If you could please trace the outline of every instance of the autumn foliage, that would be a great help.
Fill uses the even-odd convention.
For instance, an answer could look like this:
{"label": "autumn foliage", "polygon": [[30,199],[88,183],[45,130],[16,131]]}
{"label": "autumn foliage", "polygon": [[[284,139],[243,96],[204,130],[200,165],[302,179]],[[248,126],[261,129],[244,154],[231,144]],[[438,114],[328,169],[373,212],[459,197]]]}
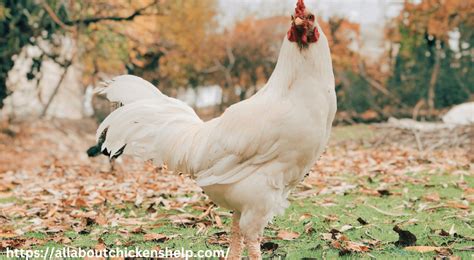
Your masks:
{"label": "autumn foliage", "polygon": [[[19,19],[18,26],[32,23],[32,17],[22,16],[16,9],[29,8],[34,17],[46,30],[47,34],[32,27],[20,30],[0,31],[7,37],[17,37],[22,40],[18,45],[13,41],[5,42],[7,51],[3,56],[0,95],[4,96],[8,93],[5,83],[6,74],[12,65],[12,59],[26,44],[35,44],[37,38],[56,44],[54,35],[64,35],[75,40],[75,51],[70,62],[79,63],[83,69],[83,85],[97,85],[100,81],[119,74],[128,73],[143,77],[159,87],[167,94],[175,96],[178,88],[191,88],[217,84],[223,88],[222,103],[218,110],[250,96],[263,86],[273,70],[281,43],[287,32],[290,22],[289,15],[264,18],[244,17],[232,25],[222,25],[219,20],[218,2],[214,0],[190,0],[162,1],[150,0],[128,1],[124,0],[76,1],[65,3],[54,0],[45,1],[42,5],[33,5],[30,0],[25,0],[22,5],[13,5],[10,1],[0,4],[0,18],[3,22],[2,28]],[[386,24],[385,37],[385,50],[378,60],[368,60],[361,55],[359,47],[363,43],[360,25],[341,17],[318,20],[331,45],[340,115],[339,119],[350,122],[357,120],[367,121],[385,119],[392,115],[415,116],[421,114],[433,119],[436,110],[469,100],[472,96],[474,83],[472,75],[473,17],[470,13],[474,6],[470,1],[454,0],[424,0],[419,2],[407,1],[403,4],[400,14]],[[60,56],[53,47],[51,53],[47,53],[35,62],[30,74],[32,79],[37,78],[42,59],[53,59]]]}

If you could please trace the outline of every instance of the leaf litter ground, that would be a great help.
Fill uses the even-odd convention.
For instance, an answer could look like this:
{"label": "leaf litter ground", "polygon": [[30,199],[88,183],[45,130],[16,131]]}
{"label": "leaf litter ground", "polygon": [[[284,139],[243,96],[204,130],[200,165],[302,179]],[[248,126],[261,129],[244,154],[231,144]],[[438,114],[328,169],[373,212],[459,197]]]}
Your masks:
{"label": "leaf litter ground", "polygon": [[[156,249],[160,248],[225,249],[228,245],[230,214],[214,205],[187,176],[174,174],[165,168],[137,162],[129,158],[114,164],[113,169],[106,158],[87,158],[85,151],[93,142],[94,123],[87,121],[47,121],[3,126],[0,135],[0,252],[8,248],[41,249],[52,247],[94,248],[98,249],[120,247]],[[474,224],[473,212],[474,190],[473,164],[467,146],[443,147],[430,151],[421,151],[411,142],[401,142],[403,135],[387,141],[387,129],[362,125],[336,128],[329,148],[304,181],[291,196],[291,207],[266,229],[262,246],[265,256],[296,258],[310,257],[323,258],[347,257],[380,258],[403,257],[407,258],[434,257],[471,258],[473,254]]]}

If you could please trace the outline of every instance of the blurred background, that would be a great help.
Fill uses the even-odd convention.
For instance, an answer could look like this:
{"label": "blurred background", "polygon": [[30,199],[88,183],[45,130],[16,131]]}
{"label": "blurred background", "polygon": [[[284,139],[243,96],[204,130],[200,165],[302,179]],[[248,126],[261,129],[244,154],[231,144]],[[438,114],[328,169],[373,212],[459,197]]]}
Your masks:
{"label": "blurred background", "polygon": [[[228,106],[250,96],[263,86],[273,70],[282,40],[288,30],[295,0],[133,0],[82,0],[1,0],[0,5],[0,104],[2,117],[8,121],[36,118],[62,118],[77,119],[93,117],[100,121],[111,109],[106,101],[92,95],[94,87],[104,80],[126,73],[140,76],[152,82],[168,95],[180,98],[195,108],[204,119],[217,116]],[[472,1],[456,0],[306,0],[306,6],[315,12],[331,44],[339,107],[337,123],[378,122],[392,117],[408,117],[419,120],[436,120],[451,106],[473,100],[474,18]]]}

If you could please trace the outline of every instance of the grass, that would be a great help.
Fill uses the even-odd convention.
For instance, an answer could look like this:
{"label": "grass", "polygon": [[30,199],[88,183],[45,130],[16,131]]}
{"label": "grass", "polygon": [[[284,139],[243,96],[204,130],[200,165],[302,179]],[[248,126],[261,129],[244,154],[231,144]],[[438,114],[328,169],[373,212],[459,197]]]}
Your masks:
{"label": "grass", "polygon": [[[474,187],[474,177],[447,172],[407,172],[405,176],[409,177],[411,181],[402,181],[398,183],[383,183],[385,175],[381,174],[369,179],[365,176],[342,174],[338,176],[348,183],[360,184],[369,189],[375,190],[383,185],[387,185],[391,195],[385,196],[377,196],[361,193],[358,187],[340,195],[331,194],[315,196],[303,199],[293,197],[291,205],[283,216],[279,216],[265,230],[265,241],[277,244],[278,248],[273,251],[264,251],[264,257],[284,257],[288,259],[314,258],[319,259],[325,258],[332,259],[338,258],[349,259],[357,258],[398,259],[423,259],[436,257],[436,252],[421,253],[408,251],[403,248],[395,246],[394,242],[398,240],[398,234],[391,229],[396,225],[417,235],[416,244],[422,246],[449,246],[455,255],[464,259],[474,259],[473,251],[460,250],[472,245],[473,223],[472,205],[467,211],[452,207],[436,207],[442,205],[447,205],[454,201],[460,203],[464,195],[463,189],[456,184],[462,179],[470,187]],[[103,226],[92,224],[83,232],[68,231],[60,233],[27,232],[22,238],[49,241],[40,245],[33,245],[30,249],[62,248],[66,246],[77,248],[95,248],[100,240],[108,248],[120,247],[132,249],[136,247],[142,249],[171,248],[178,249],[182,247],[194,251],[212,249],[226,249],[224,245],[212,243],[211,238],[218,241],[223,240],[217,234],[227,231],[230,223],[230,217],[222,218],[225,228],[219,228],[209,224],[203,233],[197,226],[172,224],[168,218],[150,219],[143,227],[146,233],[166,234],[170,239],[165,241],[147,241],[143,233],[130,231],[137,226]],[[380,244],[367,253],[354,253],[341,255],[339,250],[332,247],[329,242],[323,239],[322,235],[333,229],[341,230],[346,225],[352,225],[351,229],[343,232],[348,239],[355,242],[378,240]],[[365,140],[375,135],[369,126],[337,127],[333,134],[333,141],[353,140]],[[114,212],[133,217],[149,217],[146,206],[137,207],[131,203],[114,208]],[[288,241],[278,239],[277,235],[280,230],[294,231],[301,235],[294,240]],[[13,203],[27,203],[20,199],[12,197],[0,198],[0,204]],[[156,207],[157,214],[183,214],[179,211],[167,211]],[[427,201],[424,196],[435,193],[439,195],[439,201]],[[203,213],[187,206],[183,211],[197,216]],[[458,235],[440,236],[438,230],[453,231]],[[69,242],[54,242],[57,236],[68,238]],[[361,218],[370,224],[363,225],[358,222],[357,218]],[[313,231],[305,232],[311,226]],[[394,216],[394,214],[403,214],[403,216]]]}
{"label": "grass", "polygon": [[[351,194],[336,196],[331,196],[336,205],[331,207],[314,207],[314,200],[307,201],[303,203],[294,203],[285,217],[279,218],[275,224],[280,228],[289,228],[298,232],[302,232],[304,222],[298,221],[298,216],[305,213],[310,213],[315,216],[310,219],[314,224],[315,234],[305,235],[292,242],[280,242],[280,254],[284,254],[291,259],[295,258],[312,257],[320,258],[324,256],[331,258],[339,257],[339,251],[329,248],[326,242],[321,240],[318,234],[327,232],[333,228],[339,229],[344,225],[351,225],[356,228],[344,232],[351,241],[375,238],[384,244],[379,249],[371,251],[370,255],[379,259],[399,257],[404,257],[418,259],[422,257],[434,257],[435,253],[422,254],[408,251],[395,246],[392,242],[397,241],[398,236],[392,229],[395,224],[406,222],[411,219],[417,221],[410,225],[406,225],[402,228],[410,231],[418,237],[417,245],[433,245],[440,246],[450,242],[451,238],[437,236],[432,231],[441,229],[448,230],[453,226],[460,235],[467,236],[472,235],[472,230],[467,227],[464,221],[455,217],[459,212],[455,209],[443,208],[433,211],[427,211],[403,210],[402,212],[411,216],[396,217],[384,215],[367,205],[371,205],[388,212],[408,201],[417,201],[419,196],[427,192],[438,192],[444,200],[458,199],[462,192],[452,187],[442,188],[441,185],[430,188],[414,185],[408,185],[404,187],[410,190],[409,195],[382,197],[370,197]],[[452,244],[455,255],[468,259],[473,256],[471,252],[462,252],[455,249],[470,246],[472,242],[461,240]],[[329,215],[338,216],[339,220],[331,222],[325,222],[322,217],[317,216]],[[357,221],[358,216],[371,224],[362,227]],[[364,257],[370,256],[362,254],[355,256]],[[325,199],[320,197],[315,200]],[[473,181],[471,177],[470,181],[471,185]],[[415,202],[415,208],[419,203]]]}
{"label": "grass", "polygon": [[361,125],[342,126],[334,127],[331,133],[331,139],[336,142],[344,141],[349,140],[357,141],[367,139],[373,138],[375,135],[375,133],[370,125],[366,125],[360,124]]}
{"label": "grass", "polygon": [[[460,199],[463,193],[454,183],[459,177],[448,173],[430,174],[428,184],[405,184],[389,190],[396,195],[380,197],[360,194],[355,190],[342,195],[326,195],[294,200],[284,216],[277,217],[265,232],[265,236],[279,247],[273,252],[266,252],[266,256],[281,256],[289,259],[314,258],[369,258],[374,257],[378,259],[403,258],[409,259],[432,258],[436,253],[419,253],[407,251],[393,244],[399,237],[392,229],[397,224],[402,224],[402,229],[409,230],[418,237],[417,245],[428,245],[443,246],[450,245],[455,255],[467,260],[473,257],[472,252],[457,250],[465,247],[472,246],[472,242],[465,239],[438,236],[432,231],[443,229],[447,231],[453,228],[461,236],[472,236],[472,218],[469,222],[459,214],[459,210],[454,208],[438,208],[430,211],[417,209],[424,203],[420,198],[429,193],[438,193],[440,197],[438,204]],[[210,227],[205,235],[195,235],[199,230],[195,227],[186,227],[172,224],[165,219],[150,222],[156,227],[147,229],[147,233],[158,233],[176,237],[164,242],[145,241],[143,234],[134,234],[124,235],[121,231],[124,227],[110,227],[92,226],[89,232],[79,234],[71,230],[63,234],[71,240],[69,247],[94,248],[100,238],[107,247],[114,247],[118,244],[123,247],[147,249],[160,248],[183,248],[195,250],[222,249],[223,247],[206,242],[212,234],[223,231],[215,227]],[[321,234],[333,229],[339,229],[345,225],[351,225],[355,227],[343,233],[352,241],[358,241],[375,239],[381,242],[380,246],[368,253],[340,256],[339,251],[331,247],[328,242],[322,239]],[[295,231],[303,235],[292,241],[287,241],[276,239],[277,230]],[[128,205],[123,209],[116,209],[123,213],[143,216],[147,214],[145,209]],[[38,232],[31,232],[24,235],[25,238],[45,239],[55,235]],[[33,247],[32,249],[61,248],[65,245],[55,242],[48,242],[40,246]],[[371,206],[387,212],[393,212],[409,214],[409,216],[396,217],[380,213]],[[380,183],[376,179],[366,183],[368,187],[376,188]],[[464,177],[469,186],[474,186],[474,178]],[[333,204],[321,207],[321,201],[332,200]],[[356,221],[359,217],[367,221],[369,225],[362,225]],[[312,225],[314,232],[304,233],[307,225]],[[427,174],[411,174],[416,178],[426,178]],[[355,182],[360,181],[357,177],[345,176]],[[224,224],[229,225],[229,218],[224,218]],[[328,221],[326,216],[333,216],[334,220]],[[301,220],[302,215],[311,216]],[[194,212],[190,207],[185,211]]]}

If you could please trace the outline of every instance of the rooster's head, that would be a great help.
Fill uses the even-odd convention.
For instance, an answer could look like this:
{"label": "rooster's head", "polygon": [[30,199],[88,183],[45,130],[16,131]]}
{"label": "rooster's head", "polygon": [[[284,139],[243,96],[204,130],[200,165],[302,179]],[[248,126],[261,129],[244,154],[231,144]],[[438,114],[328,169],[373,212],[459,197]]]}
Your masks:
{"label": "rooster's head", "polygon": [[314,43],[318,41],[320,35],[317,26],[316,27],[315,15],[307,10],[303,0],[298,0],[294,15],[292,15],[292,24],[290,29],[288,32],[288,39],[289,41],[297,43],[301,49],[306,48],[312,43]]}

